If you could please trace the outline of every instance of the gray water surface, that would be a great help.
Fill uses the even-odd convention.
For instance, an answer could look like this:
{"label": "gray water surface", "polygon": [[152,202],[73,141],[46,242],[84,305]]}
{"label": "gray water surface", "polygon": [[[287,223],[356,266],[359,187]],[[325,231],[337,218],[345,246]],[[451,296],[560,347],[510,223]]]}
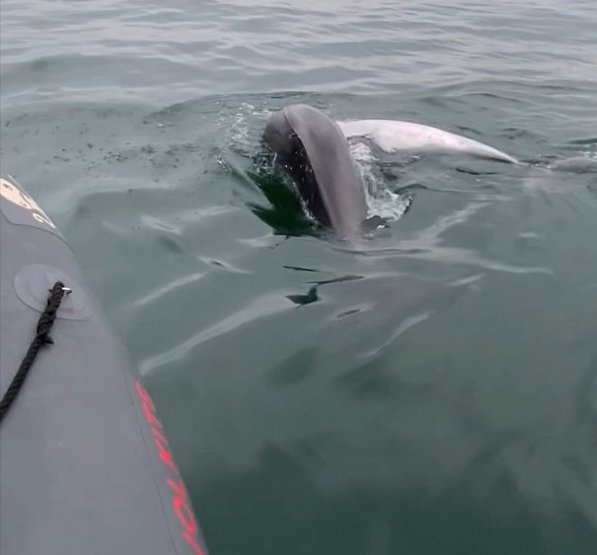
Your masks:
{"label": "gray water surface", "polygon": [[[569,555],[597,553],[597,4],[592,0],[359,2],[197,1],[81,1],[3,0],[0,20],[2,173],[11,173],[32,193],[63,231],[155,398],[212,554],[339,555],[424,554]],[[351,147],[367,182],[370,212],[388,219],[389,227],[375,232],[362,253],[351,252],[314,228],[284,184],[260,165],[261,133],[270,113],[289,102],[308,102],[341,119],[388,118],[426,123],[485,142],[524,161],[520,166],[456,157],[383,156],[365,144]],[[554,173],[545,168],[568,157],[581,160]]]}

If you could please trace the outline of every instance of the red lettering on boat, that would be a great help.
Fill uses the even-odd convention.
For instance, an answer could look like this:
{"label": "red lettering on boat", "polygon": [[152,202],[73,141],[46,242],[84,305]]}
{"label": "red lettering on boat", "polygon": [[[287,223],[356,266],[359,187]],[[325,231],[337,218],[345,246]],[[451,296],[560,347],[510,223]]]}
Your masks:
{"label": "red lettering on boat", "polygon": [[182,536],[195,555],[207,555],[199,543],[198,534],[199,529],[186,488],[180,476],[179,470],[176,465],[166,437],[163,432],[163,426],[157,416],[154,403],[149,394],[138,379],[136,386],[146,420],[150,427],[156,449],[160,459],[173,476],[166,478],[166,483],[172,492],[172,507],[175,515],[182,527]]}

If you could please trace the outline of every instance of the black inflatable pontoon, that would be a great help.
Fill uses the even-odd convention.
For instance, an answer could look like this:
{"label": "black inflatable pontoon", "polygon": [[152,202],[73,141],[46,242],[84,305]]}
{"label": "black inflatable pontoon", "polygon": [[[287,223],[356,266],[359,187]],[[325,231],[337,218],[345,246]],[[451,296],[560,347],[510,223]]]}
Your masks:
{"label": "black inflatable pontoon", "polygon": [[133,555],[206,554],[205,548],[191,504],[152,401],[85,283],[69,246],[49,218],[12,178],[0,179],[1,206],[0,249],[1,296],[0,361],[0,396],[4,396],[36,332],[37,321],[46,307],[49,291],[57,281],[73,291],[64,295],[50,334],[54,344],[42,347],[17,397],[0,423],[0,554],[7,555]]}

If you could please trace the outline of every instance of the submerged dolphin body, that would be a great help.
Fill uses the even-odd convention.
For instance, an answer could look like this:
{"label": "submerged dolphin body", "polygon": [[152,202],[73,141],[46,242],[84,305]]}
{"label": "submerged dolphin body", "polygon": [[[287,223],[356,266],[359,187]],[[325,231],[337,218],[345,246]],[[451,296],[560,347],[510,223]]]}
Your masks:
{"label": "submerged dolphin body", "polygon": [[528,194],[533,195],[541,193],[561,193],[569,190],[568,184],[570,175],[575,174],[581,176],[592,176],[592,182],[588,188],[593,188],[597,187],[597,159],[581,156],[577,156],[570,158],[556,161],[550,164],[546,167],[533,167],[523,182],[523,188]]}
{"label": "submerged dolphin body", "polygon": [[[320,354],[332,356],[337,365],[340,356],[347,366],[361,365],[390,349],[400,335],[450,304],[476,280],[477,276],[451,283],[425,279],[413,274],[398,274],[392,269],[379,273],[371,273],[370,259],[366,258],[364,266],[370,270],[364,275],[345,276],[325,281],[312,282],[308,290],[286,297],[298,307],[307,305],[322,317],[316,319],[322,323],[311,331],[317,338],[324,334],[327,342]],[[270,118],[264,132],[264,142],[275,155],[275,162],[288,172],[312,215],[323,225],[330,227],[353,247],[359,245],[367,215],[367,207],[364,182],[351,152],[349,143],[338,123],[322,112],[308,105],[300,104],[285,107]],[[333,315],[329,313],[330,306],[335,306]]]}
{"label": "submerged dolphin body", "polygon": [[401,151],[451,153],[465,154],[477,157],[491,159],[511,163],[517,163],[517,160],[509,155],[483,143],[430,126],[402,121],[370,119],[372,120],[363,120],[339,122],[339,126],[347,139],[359,138],[369,140],[386,153],[393,154]]}

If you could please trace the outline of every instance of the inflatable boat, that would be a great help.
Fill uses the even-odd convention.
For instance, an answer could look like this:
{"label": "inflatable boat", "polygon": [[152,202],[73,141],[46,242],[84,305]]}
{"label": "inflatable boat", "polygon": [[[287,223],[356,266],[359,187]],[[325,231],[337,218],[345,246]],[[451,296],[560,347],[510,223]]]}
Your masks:
{"label": "inflatable boat", "polygon": [[2,404],[0,427],[0,554],[5,555],[130,555],[208,554],[190,500],[151,398],[82,277],[70,247],[50,218],[12,177],[0,179],[1,207],[0,242],[1,312],[0,345],[0,397]]}

